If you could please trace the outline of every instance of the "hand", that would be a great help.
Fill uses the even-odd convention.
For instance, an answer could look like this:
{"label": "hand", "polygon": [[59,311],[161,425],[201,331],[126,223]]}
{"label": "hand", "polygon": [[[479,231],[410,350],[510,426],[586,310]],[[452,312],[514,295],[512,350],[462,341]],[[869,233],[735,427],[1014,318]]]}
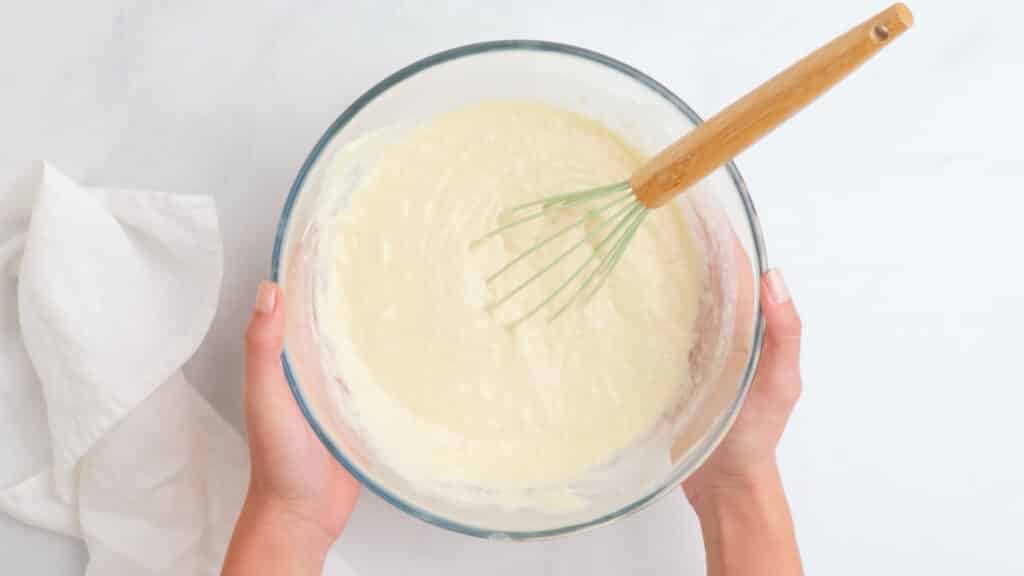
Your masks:
{"label": "hand", "polygon": [[692,504],[709,495],[746,490],[761,482],[771,481],[777,477],[775,451],[791,412],[801,392],[800,357],[801,322],[780,272],[774,269],[762,278],[762,310],[766,320],[766,335],[759,368],[743,406],[729,433],[701,468],[683,482],[683,489]]}
{"label": "hand", "polygon": [[285,325],[284,301],[276,284],[262,283],[246,335],[245,416],[251,462],[250,486],[225,563],[224,573],[251,574],[258,566],[258,573],[318,573],[328,548],[340,535],[356,502],[359,484],[327,451],[304,418],[288,387],[281,363]]}

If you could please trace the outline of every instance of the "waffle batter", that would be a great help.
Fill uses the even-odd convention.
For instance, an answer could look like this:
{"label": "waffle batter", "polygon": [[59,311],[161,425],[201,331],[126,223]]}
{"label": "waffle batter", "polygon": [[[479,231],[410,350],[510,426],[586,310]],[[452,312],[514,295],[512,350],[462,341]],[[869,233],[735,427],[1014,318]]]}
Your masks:
{"label": "waffle batter", "polygon": [[[352,392],[346,410],[364,430],[371,445],[387,463],[412,480],[482,487],[496,493],[565,484],[613,457],[652,428],[662,411],[690,386],[688,355],[691,346],[700,286],[698,256],[681,210],[671,205],[650,214],[606,284],[585,307],[572,309],[549,324],[543,312],[512,330],[505,325],[553,291],[592,250],[593,243],[496,310],[486,306],[581,237],[581,230],[510,270],[507,281],[489,286],[485,278],[566,220],[545,220],[515,229],[472,250],[469,243],[497,226],[502,209],[534,198],[625,180],[644,159],[601,124],[567,111],[532,103],[490,102],[447,113],[377,146],[373,167],[361,174],[344,208],[322,217],[318,263],[321,280],[317,293],[318,329],[334,370]],[[351,149],[335,152],[321,196],[329,205],[353,170]]]}

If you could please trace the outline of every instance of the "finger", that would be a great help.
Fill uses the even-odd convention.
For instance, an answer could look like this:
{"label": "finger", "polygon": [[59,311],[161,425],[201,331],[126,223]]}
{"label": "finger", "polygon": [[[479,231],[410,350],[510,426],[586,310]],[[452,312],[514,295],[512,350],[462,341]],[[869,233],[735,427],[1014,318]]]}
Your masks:
{"label": "finger", "polygon": [[247,401],[284,391],[283,372],[280,360],[284,337],[284,308],[280,291],[276,284],[268,282],[262,282],[259,287],[250,322],[246,332],[246,395]]}
{"label": "finger", "polygon": [[764,312],[767,324],[766,343],[782,352],[783,356],[791,356],[798,360],[802,327],[800,318],[780,269],[772,269],[763,277],[762,284],[768,296],[764,304]]}
{"label": "finger", "polygon": [[775,269],[768,272],[762,279],[762,287],[766,296],[762,301],[762,307],[766,322],[765,343],[759,376],[765,386],[771,388],[771,393],[788,402],[795,402],[800,393],[800,343],[802,331],[802,323],[780,269]]}

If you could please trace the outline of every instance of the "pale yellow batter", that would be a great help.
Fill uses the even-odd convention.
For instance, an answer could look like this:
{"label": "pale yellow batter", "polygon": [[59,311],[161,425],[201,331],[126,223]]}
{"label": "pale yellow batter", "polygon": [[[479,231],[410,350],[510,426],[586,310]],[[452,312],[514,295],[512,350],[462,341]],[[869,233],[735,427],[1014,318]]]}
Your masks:
{"label": "pale yellow batter", "polygon": [[[471,250],[470,242],[497,226],[500,211],[518,202],[623,180],[643,161],[632,149],[598,123],[566,111],[531,103],[491,102],[464,108],[434,119],[378,146],[375,162],[354,191],[347,206],[321,221],[321,282],[317,294],[318,328],[338,374],[351,390],[351,406],[341,407],[356,419],[381,457],[407,477],[450,485],[473,485],[502,492],[565,484],[608,459],[653,428],[656,419],[690,384],[688,364],[700,286],[698,258],[685,219],[675,206],[651,212],[605,286],[586,307],[573,309],[549,324],[542,313],[511,330],[505,325],[553,290],[581,260],[568,262],[495,311],[486,305],[581,236],[571,236],[521,265],[497,286],[486,285],[485,278],[565,219],[518,228]],[[351,150],[337,152],[328,173],[352,171]],[[590,243],[576,255],[584,259],[592,248]]]}

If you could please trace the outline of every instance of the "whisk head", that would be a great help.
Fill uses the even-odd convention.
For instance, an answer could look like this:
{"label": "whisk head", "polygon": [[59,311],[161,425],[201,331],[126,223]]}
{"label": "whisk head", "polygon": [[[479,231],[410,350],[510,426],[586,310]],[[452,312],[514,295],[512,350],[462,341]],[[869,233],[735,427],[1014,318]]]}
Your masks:
{"label": "whisk head", "polygon": [[[576,303],[584,304],[598,292],[620,259],[650,209],[637,200],[628,180],[616,184],[548,197],[513,206],[504,212],[501,219],[508,221],[473,242],[471,248],[497,236],[514,227],[543,218],[552,218],[574,209],[583,209],[582,215],[567,225],[544,237],[512,259],[486,279],[487,284],[492,284],[510,269],[551,243],[578,228],[590,225],[581,238],[571,244],[529,277],[489,304],[490,309],[497,308],[514,297],[539,278],[550,272],[586,243],[592,246],[591,254],[566,277],[551,293],[512,322],[512,326],[522,323],[549,305],[553,308],[546,319],[554,320]],[[563,292],[567,294],[562,301],[556,301]]]}

